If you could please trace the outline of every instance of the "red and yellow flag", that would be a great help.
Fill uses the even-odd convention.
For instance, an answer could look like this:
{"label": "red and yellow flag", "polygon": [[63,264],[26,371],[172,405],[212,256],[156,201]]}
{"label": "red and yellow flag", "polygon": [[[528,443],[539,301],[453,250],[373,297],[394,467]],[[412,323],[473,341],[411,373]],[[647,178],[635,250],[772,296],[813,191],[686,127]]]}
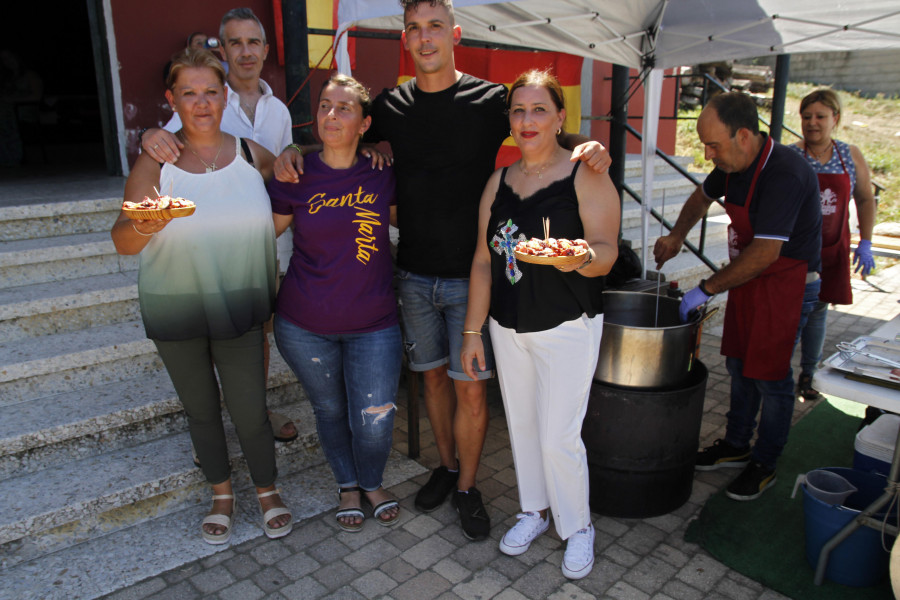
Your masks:
{"label": "red and yellow flag", "polygon": [[[486,49],[461,46],[455,46],[455,63],[457,70],[464,72],[479,78],[509,86],[523,72],[533,68],[542,69],[550,68],[559,81],[563,89],[566,108],[565,131],[576,134],[581,128],[581,94],[580,83],[583,58],[561,53]],[[504,143],[497,156],[497,167],[506,166],[518,160],[520,154],[511,136]],[[400,61],[398,84],[415,77],[415,67],[409,52],[400,52]]]}
{"label": "red and yellow flag", "polygon": [[[339,0],[306,0],[307,24],[309,29],[337,30],[338,24],[338,10]],[[309,67],[329,70],[336,67],[334,57],[331,53],[331,48],[334,42],[334,36],[326,35],[310,34],[308,38],[308,45]],[[281,67],[285,65],[282,8],[282,0],[273,0],[273,7],[278,63]],[[351,67],[355,69],[355,38],[348,38],[348,51],[351,61]]]}

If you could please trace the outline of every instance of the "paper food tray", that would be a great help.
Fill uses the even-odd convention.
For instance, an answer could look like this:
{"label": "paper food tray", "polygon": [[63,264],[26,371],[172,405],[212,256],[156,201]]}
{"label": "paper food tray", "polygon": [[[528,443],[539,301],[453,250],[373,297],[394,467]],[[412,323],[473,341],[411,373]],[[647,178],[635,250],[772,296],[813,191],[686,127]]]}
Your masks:
{"label": "paper food tray", "polygon": [[[854,354],[838,351],[823,362],[825,366],[858,376],[886,382],[895,385],[900,384],[900,375],[892,374],[890,365],[860,354]],[[900,363],[900,343],[894,342],[888,339],[865,336],[853,340],[851,344],[856,350],[868,352]]]}

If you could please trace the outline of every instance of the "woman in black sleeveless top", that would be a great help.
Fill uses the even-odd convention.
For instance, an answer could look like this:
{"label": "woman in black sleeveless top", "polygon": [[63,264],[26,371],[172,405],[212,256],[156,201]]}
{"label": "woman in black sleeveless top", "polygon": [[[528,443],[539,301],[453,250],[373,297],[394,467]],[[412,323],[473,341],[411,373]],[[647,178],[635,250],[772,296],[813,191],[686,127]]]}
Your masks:
{"label": "woman in black sleeveless top", "polygon": [[[522,160],[493,174],[482,196],[479,221],[480,235],[470,275],[469,299],[461,355],[468,375],[475,378],[474,364],[483,367],[483,348],[479,331],[488,318],[515,462],[522,514],[500,542],[500,550],[512,556],[524,553],[535,538],[548,529],[551,511],[559,537],[568,541],[561,571],[572,580],[587,576],[593,565],[593,532],[589,504],[587,459],[580,433],[599,350],[602,327],[602,279],[616,260],[620,211],[617,195],[609,177],[570,163],[571,154],[556,143],[565,118],[562,89],[549,72],[528,71],[512,84],[508,99],[511,132],[522,153]],[[551,237],[586,240],[591,248],[582,263],[558,267],[519,262],[512,251],[517,241],[544,236],[542,218],[549,217]]]}

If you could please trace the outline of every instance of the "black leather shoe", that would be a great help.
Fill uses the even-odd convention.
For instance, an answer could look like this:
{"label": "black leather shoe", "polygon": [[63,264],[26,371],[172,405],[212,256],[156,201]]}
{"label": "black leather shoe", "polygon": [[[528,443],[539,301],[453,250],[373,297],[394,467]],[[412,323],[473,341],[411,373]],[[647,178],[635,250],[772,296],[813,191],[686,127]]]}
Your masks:
{"label": "black leather shoe", "polygon": [[424,486],[420,490],[416,496],[414,504],[417,509],[423,512],[430,512],[438,508],[444,501],[450,492],[455,490],[459,475],[458,472],[451,472],[444,466],[440,466],[433,471],[431,476]]}

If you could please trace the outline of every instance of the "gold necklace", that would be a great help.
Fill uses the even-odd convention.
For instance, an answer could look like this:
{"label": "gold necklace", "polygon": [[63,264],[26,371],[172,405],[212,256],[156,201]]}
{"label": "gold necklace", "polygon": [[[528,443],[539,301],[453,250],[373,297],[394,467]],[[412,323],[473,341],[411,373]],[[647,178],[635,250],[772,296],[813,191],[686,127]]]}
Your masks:
{"label": "gold necklace", "polygon": [[207,164],[193,148],[186,136],[181,131],[181,137],[189,149],[206,168],[206,173],[214,172],[217,169],[216,162],[220,154],[224,144],[224,136],[220,131],[220,143],[216,154],[210,164]]}
{"label": "gold necklace", "polygon": [[539,180],[543,179],[542,178],[542,174],[547,168],[553,164],[553,160],[549,161],[542,166],[538,169],[530,172],[525,168],[524,163],[524,159],[518,163],[522,171],[527,177],[533,174],[537,175]]}

